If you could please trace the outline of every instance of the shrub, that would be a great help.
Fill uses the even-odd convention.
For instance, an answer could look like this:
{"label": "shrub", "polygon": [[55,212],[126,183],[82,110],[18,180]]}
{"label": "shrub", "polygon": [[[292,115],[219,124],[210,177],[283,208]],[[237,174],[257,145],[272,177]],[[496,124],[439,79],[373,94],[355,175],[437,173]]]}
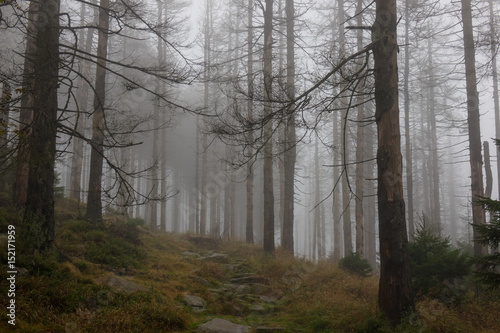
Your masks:
{"label": "shrub", "polygon": [[339,262],[339,268],[343,269],[349,272],[349,273],[363,277],[366,277],[370,275],[372,271],[372,268],[367,259],[362,257],[359,253],[355,252],[343,258]]}
{"label": "shrub", "polygon": [[471,266],[471,262],[468,256],[459,249],[452,247],[449,239],[436,234],[430,227],[424,225],[418,229],[412,242],[409,243],[409,252],[411,272],[413,279],[413,289],[417,295],[428,295],[432,296],[445,295],[451,289],[456,289],[453,285],[456,280],[461,279],[469,274]]}

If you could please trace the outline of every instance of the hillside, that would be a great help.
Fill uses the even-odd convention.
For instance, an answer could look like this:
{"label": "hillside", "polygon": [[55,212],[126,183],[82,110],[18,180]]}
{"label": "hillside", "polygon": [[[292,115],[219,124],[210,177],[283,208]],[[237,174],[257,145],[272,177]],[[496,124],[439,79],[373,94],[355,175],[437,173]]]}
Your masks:
{"label": "hillside", "polygon": [[[391,332],[377,308],[377,277],[362,278],[351,275],[327,262],[317,264],[304,260],[288,257],[278,250],[274,257],[265,256],[260,247],[239,243],[222,243],[206,237],[152,233],[140,226],[141,220],[122,221],[116,217],[107,218],[105,227],[96,227],[83,220],[75,219],[67,209],[60,213],[57,229],[57,253],[48,258],[17,258],[18,273],[16,277],[16,330],[20,332],[187,332],[195,330],[203,331],[203,324],[211,322],[220,327],[227,325],[216,317],[238,324],[228,328],[228,332]],[[400,332],[500,332],[498,295],[476,299],[470,294],[459,304],[447,305],[437,300],[425,299],[417,303],[420,324],[399,328]],[[16,213],[2,208],[2,229],[16,219]],[[12,329],[3,315],[0,331]],[[2,266],[1,277],[4,284],[7,277],[7,266]],[[3,313],[7,306],[7,299],[2,296],[1,305]],[[64,203],[69,207],[72,203],[68,201]],[[5,263],[5,252],[1,260]]]}

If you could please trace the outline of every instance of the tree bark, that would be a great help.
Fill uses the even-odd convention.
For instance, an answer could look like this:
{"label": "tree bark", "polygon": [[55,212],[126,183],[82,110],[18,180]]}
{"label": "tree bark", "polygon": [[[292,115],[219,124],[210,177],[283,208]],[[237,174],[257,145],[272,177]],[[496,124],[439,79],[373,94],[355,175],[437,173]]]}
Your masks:
{"label": "tree bark", "polygon": [[108,41],[109,19],[109,0],[101,0],[99,10],[99,25],[97,55],[96,80],[94,102],[94,110],[92,126],[92,138],[91,142],[92,146],[90,167],[88,195],[86,217],[94,223],[102,223],[102,191],[101,187],[102,179],[104,150],[103,146],[104,138],[104,110],[106,90],[105,84],[106,78],[107,51]]}
{"label": "tree bark", "polygon": [[[475,63],[475,49],[473,35],[471,0],[461,0],[464,43],[464,47],[466,78],[467,104],[470,158],[471,174],[472,210],[473,224],[486,224],[484,208],[476,203],[477,198],[484,195],[482,168],[481,143],[480,134],[479,99],[477,88],[477,83]],[[474,255],[481,256],[487,253],[487,248],[478,242],[474,242]],[[477,231],[473,227],[473,238],[477,239]]]}
{"label": "tree bark", "polygon": [[407,245],[408,241],[406,227],[402,180],[402,162],[400,138],[398,96],[397,49],[397,21],[396,0],[376,0],[376,20],[372,28],[372,39],[375,43],[374,47],[375,75],[375,97],[376,109],[375,116],[378,133],[377,163],[378,167],[378,188],[377,192],[379,212],[380,259],[379,306],[393,326],[399,324],[404,316],[414,311],[414,302],[411,290],[411,280]]}
{"label": "tree bark", "polygon": [[407,210],[409,234],[412,238],[415,231],[414,223],[413,192],[413,162],[410,127],[410,100],[409,87],[410,65],[410,58],[409,47],[410,43],[409,36],[409,27],[410,17],[409,13],[410,1],[405,1],[405,56],[404,79],[404,113],[405,135],[405,146],[406,168],[406,187],[408,206]]}
{"label": "tree bark", "polygon": [[13,203],[19,207],[24,206],[26,202],[28,182],[30,152],[29,142],[28,142],[31,131],[33,116],[34,90],[35,59],[37,50],[36,40],[37,28],[37,23],[39,11],[39,3],[36,1],[30,1],[28,10],[27,38],[26,43],[23,76],[21,104],[19,119],[19,132],[22,134],[19,138],[17,153],[16,170],[13,191]]}
{"label": "tree bark", "polygon": [[[264,152],[264,164],[263,168],[264,176],[264,188],[263,192],[264,200],[264,252],[271,253],[275,251],[274,234],[274,206],[273,173],[273,160],[272,151],[273,153],[272,131],[273,123],[271,119],[268,119],[264,126],[264,137],[265,141]],[[266,5],[264,13],[264,103],[264,117],[270,117],[272,110],[272,29],[273,7],[273,0],[265,0]]]}
{"label": "tree bark", "polygon": [[[358,123],[356,137],[357,146],[356,149],[356,192],[355,215],[356,227],[356,251],[360,256],[364,257],[364,215],[363,211],[364,199],[364,184],[365,172],[364,153],[364,129],[365,125],[364,120],[364,84],[362,81],[359,86],[361,90],[358,94],[357,101],[357,119]],[[357,17],[357,25],[362,27],[363,23],[362,21],[363,0],[358,0],[357,3],[356,13]],[[357,32],[357,48],[359,52],[363,49],[363,30],[359,29]],[[360,69],[363,65],[362,63],[359,65]]]}
{"label": "tree bark", "polygon": [[[282,241],[282,246],[285,251],[293,255],[294,251],[294,189],[296,153],[295,113],[295,105],[291,105],[289,109],[285,126],[285,142],[284,165],[284,203]],[[286,0],[286,18],[287,26],[286,30],[287,42],[287,66],[286,70],[287,80],[286,88],[287,96],[287,100],[293,101],[295,98],[295,53],[294,46],[295,40],[294,35],[295,31],[294,24],[295,19],[294,0]]]}
{"label": "tree bark", "polygon": [[[252,123],[253,117],[253,52],[252,44],[253,46],[253,0],[248,0],[247,45],[247,51],[248,55],[247,64],[248,68],[247,77],[247,90],[248,94],[247,109],[248,120]],[[253,162],[251,159],[247,164],[246,196],[246,242],[252,244],[254,243],[253,226]],[[252,146],[253,136],[249,130],[248,139],[249,145],[248,149],[250,158],[253,154]]]}
{"label": "tree bark", "polygon": [[60,2],[56,0],[39,0],[38,14],[36,26],[35,49],[36,53],[32,59],[33,79],[33,112],[32,133],[28,139],[30,155],[28,167],[28,182],[25,212],[21,228],[21,234],[28,247],[34,251],[43,252],[49,250],[53,247],[55,234],[54,199],[54,183],[55,177],[54,173],[56,150],[57,124],[57,116],[58,104],[57,97],[59,57],[59,16]]}
{"label": "tree bark", "polygon": [[[495,18],[493,4],[493,0],[489,0],[490,29],[490,46],[491,54],[492,70],[493,92],[494,105],[495,117],[495,135],[497,139],[500,138],[500,108],[498,86],[497,58],[497,44],[496,35]],[[497,155],[497,177],[499,196],[500,198],[500,165],[499,148],[496,149]]]}
{"label": "tree bark", "polygon": [[[83,76],[79,76],[77,80],[77,86],[78,88],[76,96],[78,107],[78,115],[76,131],[84,135],[87,115],[86,114],[88,102],[88,96],[89,86],[85,79],[90,77],[90,68],[91,64],[89,61],[81,60],[80,65],[80,74]],[[73,154],[71,162],[71,175],[69,193],[70,198],[72,198],[80,202],[82,189],[81,190],[82,178],[82,168],[84,149],[84,141],[77,137],[73,137]],[[83,28],[80,30],[79,39],[79,48],[84,49],[86,53],[91,53],[94,31],[95,29],[89,28],[85,37]],[[85,3],[81,3],[81,13],[82,27],[84,24]],[[97,7],[95,7],[94,14],[94,19],[97,19]]]}

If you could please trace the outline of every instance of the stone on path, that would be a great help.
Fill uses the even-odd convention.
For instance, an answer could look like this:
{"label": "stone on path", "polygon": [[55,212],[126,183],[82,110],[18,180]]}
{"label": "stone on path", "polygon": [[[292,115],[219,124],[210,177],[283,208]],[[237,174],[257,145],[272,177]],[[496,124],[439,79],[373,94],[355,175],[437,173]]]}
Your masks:
{"label": "stone on path", "polygon": [[111,275],[103,278],[105,284],[114,289],[115,289],[129,293],[135,292],[138,291],[148,291],[148,289],[138,284],[121,277],[119,277],[115,275]]}
{"label": "stone on path", "polygon": [[250,328],[247,326],[239,325],[223,319],[217,318],[212,320],[199,326],[196,331],[204,333],[245,333],[250,331]]}
{"label": "stone on path", "polygon": [[192,295],[186,294],[185,296],[184,294],[184,299],[185,303],[193,309],[193,311],[197,312],[201,312],[205,311],[205,309],[206,301],[200,297]]}

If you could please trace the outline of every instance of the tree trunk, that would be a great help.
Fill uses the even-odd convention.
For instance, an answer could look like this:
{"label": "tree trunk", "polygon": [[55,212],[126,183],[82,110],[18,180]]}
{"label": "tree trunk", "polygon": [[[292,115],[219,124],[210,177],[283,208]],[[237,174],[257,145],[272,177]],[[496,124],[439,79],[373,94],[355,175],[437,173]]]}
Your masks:
{"label": "tree trunk", "polygon": [[484,196],[489,198],[490,196],[491,198],[493,180],[491,166],[490,160],[489,145],[488,141],[483,141],[484,153],[485,165],[486,185],[485,192]]}
{"label": "tree trunk", "polygon": [[[497,58],[497,46],[495,23],[495,18],[493,4],[493,0],[489,0],[490,29],[490,45],[491,55],[492,69],[493,91],[494,106],[495,116],[495,136],[497,139],[500,138],[500,108],[498,86]],[[499,148],[496,149],[497,155],[497,177],[499,196],[500,198],[500,165]]]}
{"label": "tree trunk", "polygon": [[[264,126],[264,139],[266,140],[264,148],[264,164],[263,168],[264,176],[264,188],[263,192],[264,200],[264,251],[268,253],[273,253],[275,248],[274,239],[274,199],[273,180],[272,131],[273,123],[271,119],[268,119]],[[269,117],[272,111],[272,28],[273,10],[273,0],[266,0],[266,5],[264,13],[264,116]]]}
{"label": "tree trunk", "polygon": [[4,80],[2,83],[2,87],[0,103],[0,158],[4,161],[6,160],[5,151],[7,147],[8,137],[8,133],[9,117],[11,98],[11,87],[8,81]]}
{"label": "tree trunk", "polygon": [[[253,0],[248,0],[247,45],[247,51],[248,55],[247,64],[248,68],[247,79],[247,86],[248,96],[247,107],[248,119],[251,123],[253,119],[253,47],[252,49],[253,41]],[[246,198],[246,242],[253,244],[254,240],[253,229],[253,163],[251,159],[247,164]],[[252,144],[253,138],[250,130],[248,136],[249,148],[248,146],[250,158],[253,154]]]}
{"label": "tree trunk", "polygon": [[[364,149],[364,129],[365,125],[364,120],[364,83],[362,82],[359,86],[361,90],[357,98],[357,119],[358,123],[356,137],[357,146],[356,149],[356,198],[355,209],[356,231],[356,251],[360,256],[364,257],[364,233],[363,229],[364,221],[363,207],[364,203],[364,180],[365,176]],[[357,17],[357,26],[363,26],[363,19],[362,12],[364,7],[363,4],[363,0],[358,0],[357,3],[356,13]],[[357,32],[357,48],[359,52],[363,49],[363,30],[359,29]],[[363,65],[362,63],[359,65],[360,69]]]}
{"label": "tree trunk", "polygon": [[315,138],[314,149],[314,186],[312,186],[314,193],[314,200],[313,204],[314,210],[314,214],[313,218],[314,224],[314,239],[315,247],[317,251],[317,259],[319,260],[323,259],[321,256],[321,249],[322,245],[321,242],[320,209],[318,205],[320,201],[320,179],[319,156],[318,138],[317,134]]}
{"label": "tree trunk", "polygon": [[104,135],[104,110],[106,90],[105,84],[106,76],[106,70],[109,21],[109,0],[101,0],[99,10],[99,25],[97,55],[96,80],[94,102],[94,110],[92,126],[92,138],[91,142],[92,146],[90,167],[89,184],[87,206],[86,217],[94,223],[102,223],[102,188],[101,190],[104,151],[103,147]]}
{"label": "tree trunk", "polygon": [[[353,251],[352,244],[351,219],[350,200],[350,192],[348,184],[347,163],[347,157],[349,150],[347,146],[346,133],[347,112],[348,104],[345,94],[342,94],[340,101],[340,106],[342,110],[341,122],[341,162],[343,170],[341,177],[342,177],[342,214],[343,224],[344,246],[344,256],[348,255]],[[339,28],[339,59],[343,59],[345,55],[344,20],[345,22],[344,0],[338,0],[338,4],[339,8],[338,12]]]}
{"label": "tree trunk", "polygon": [[410,43],[409,38],[409,26],[410,18],[409,13],[410,1],[405,1],[405,56],[404,79],[404,113],[405,135],[405,146],[406,168],[406,187],[408,206],[408,225],[410,237],[413,237],[415,231],[414,222],[413,193],[413,165],[410,126],[410,100],[409,87],[410,65],[410,60],[409,47]]}
{"label": "tree trunk", "polygon": [[372,39],[375,43],[374,47],[375,75],[375,97],[376,109],[375,116],[378,133],[377,163],[378,167],[378,188],[377,192],[379,212],[380,259],[381,260],[379,290],[379,306],[393,326],[399,324],[403,316],[407,315],[414,310],[414,304],[411,288],[411,280],[407,244],[407,238],[402,180],[402,161],[400,139],[398,95],[397,50],[397,21],[396,0],[376,0],[376,20],[372,28]]}
{"label": "tree trunk", "polygon": [[[479,99],[477,88],[477,84],[475,62],[475,49],[473,35],[471,0],[461,0],[462,6],[462,15],[464,42],[464,47],[466,78],[467,101],[468,119],[469,143],[470,155],[471,177],[472,203],[472,210],[473,224],[485,224],[485,213],[483,207],[476,204],[477,196],[484,196],[482,168],[481,143],[480,134]],[[474,242],[474,255],[481,256],[487,253],[487,248],[478,242]],[[475,228],[473,228],[473,238],[477,239],[477,233]]]}
{"label": "tree trunk", "polygon": [[55,226],[54,207],[54,173],[56,150],[57,124],[57,115],[58,105],[57,98],[59,55],[59,15],[60,3],[56,0],[40,0],[36,29],[35,45],[34,49],[36,53],[32,59],[33,79],[33,112],[32,133],[28,139],[30,155],[28,170],[28,189],[26,199],[26,207],[20,234],[29,248],[35,252],[43,252],[51,249],[54,243],[54,230]]}
{"label": "tree trunk", "polygon": [[[90,77],[90,70],[91,62],[82,59],[80,62],[80,72],[82,76],[79,76],[77,80],[77,89],[76,98],[78,105],[78,112],[76,130],[79,134],[85,135],[87,104],[88,106],[88,96],[89,86],[85,79]],[[82,178],[82,168],[84,149],[84,141],[76,136],[73,139],[73,153],[71,161],[71,174],[69,190],[69,196],[74,199],[80,202],[82,189],[81,190]],[[96,29],[91,29],[89,28],[85,37],[84,34],[84,29],[81,29],[79,35],[79,48],[84,49],[86,53],[91,53],[94,31]],[[81,3],[81,24],[84,25],[85,4]],[[97,19],[97,14],[98,8],[95,6],[94,15],[94,19]]]}
{"label": "tree trunk", "polygon": [[30,153],[29,148],[29,139],[33,117],[34,89],[34,78],[37,47],[36,42],[37,24],[39,9],[39,3],[36,1],[30,1],[28,12],[27,37],[26,44],[23,75],[21,105],[19,119],[19,132],[23,134],[19,138],[17,153],[16,170],[13,191],[13,201],[19,208],[25,205],[27,194],[29,166]]}
{"label": "tree trunk", "polygon": [[[288,111],[288,118],[285,125],[285,139],[284,170],[285,176],[284,183],[284,203],[282,241],[282,246],[285,251],[293,255],[294,251],[294,183],[296,154],[295,111],[295,105],[291,105]],[[287,28],[286,32],[287,40],[287,82],[286,86],[287,96],[287,100],[292,101],[295,99],[295,58],[294,45],[295,41],[294,34],[294,23],[295,19],[294,0],[286,0],[286,16]]]}
{"label": "tree trunk", "polygon": [[[341,206],[339,185],[339,179],[340,175],[339,168],[334,166],[333,173],[334,186],[333,195],[333,205],[332,209],[333,217],[333,235],[334,243],[333,258],[334,262],[338,262],[342,256],[342,247],[341,238],[342,240],[341,215]],[[334,144],[339,142],[338,127],[339,129],[338,112],[333,112],[333,140]],[[337,145],[333,150],[333,164],[336,166],[339,164],[339,148]]]}

